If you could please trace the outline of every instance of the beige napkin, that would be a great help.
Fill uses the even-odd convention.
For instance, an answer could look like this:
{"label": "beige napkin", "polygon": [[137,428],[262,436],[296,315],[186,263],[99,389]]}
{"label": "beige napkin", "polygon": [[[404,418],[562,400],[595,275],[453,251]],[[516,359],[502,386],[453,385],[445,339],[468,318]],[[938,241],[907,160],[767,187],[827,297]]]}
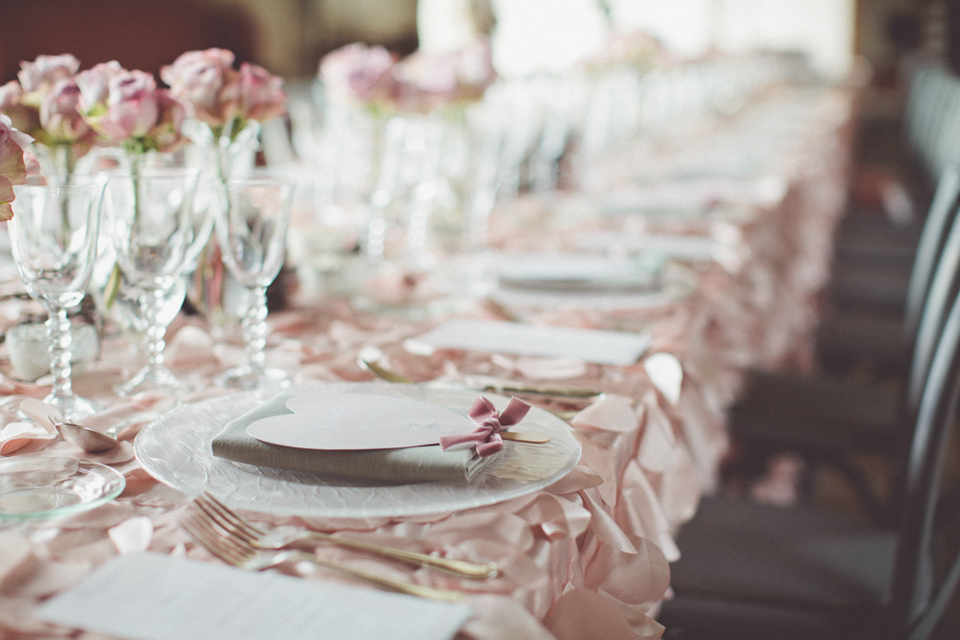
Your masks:
{"label": "beige napkin", "polygon": [[354,451],[326,451],[294,448],[264,443],[248,435],[245,429],[254,421],[270,416],[292,413],[284,403],[298,391],[285,391],[230,422],[212,441],[212,449],[215,456],[253,465],[296,471],[312,472],[327,475],[393,482],[397,484],[436,481],[462,483],[475,481],[480,470],[495,462],[500,456],[477,457],[472,450],[443,450],[438,446],[432,446]]}

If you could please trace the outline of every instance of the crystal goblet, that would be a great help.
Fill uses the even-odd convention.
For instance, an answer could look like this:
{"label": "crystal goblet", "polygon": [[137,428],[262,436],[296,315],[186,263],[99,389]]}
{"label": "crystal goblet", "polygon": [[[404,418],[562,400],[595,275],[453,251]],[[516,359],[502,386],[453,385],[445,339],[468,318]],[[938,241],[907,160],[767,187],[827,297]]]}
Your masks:
{"label": "crystal goblet", "polygon": [[295,184],[292,180],[261,174],[227,180],[227,190],[229,207],[218,212],[215,229],[224,264],[235,279],[248,289],[247,306],[242,322],[242,327],[247,363],[226,371],[216,382],[221,385],[241,389],[284,387],[291,381],[285,371],[265,367],[265,359],[267,303],[266,298],[267,288],[277,276],[284,262],[286,253],[286,237],[290,219]]}
{"label": "crystal goblet", "polygon": [[97,181],[83,181],[67,185],[26,184],[15,186],[14,215],[9,224],[12,251],[19,274],[29,294],[38,301],[48,314],[47,326],[53,389],[45,401],[55,407],[66,420],[75,421],[93,414],[96,410],[91,402],[73,393],[71,377],[72,337],[67,311],[81,302],[89,282],[97,245],[103,184]]}
{"label": "crystal goblet", "polygon": [[113,243],[118,265],[128,291],[136,295],[144,318],[146,363],[130,380],[115,388],[119,394],[127,396],[150,390],[177,393],[182,390],[182,383],[164,364],[165,335],[167,325],[172,318],[165,310],[170,292],[176,286],[189,262],[191,249],[195,244],[198,227],[194,223],[194,196],[198,179],[198,171],[186,168],[151,167],[138,169],[130,173],[118,172],[110,175],[106,189],[106,202],[108,206],[108,234]]}

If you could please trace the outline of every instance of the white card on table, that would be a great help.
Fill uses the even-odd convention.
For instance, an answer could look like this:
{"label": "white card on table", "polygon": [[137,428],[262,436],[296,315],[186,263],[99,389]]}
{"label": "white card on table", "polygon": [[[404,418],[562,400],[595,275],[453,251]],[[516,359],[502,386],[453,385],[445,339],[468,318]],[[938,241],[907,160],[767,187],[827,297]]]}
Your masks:
{"label": "white card on table", "polygon": [[454,319],[443,323],[414,339],[435,348],[448,348],[518,355],[566,358],[572,358],[592,363],[625,366],[635,364],[650,346],[650,337],[644,334],[592,329],[546,326],[518,323],[468,319]]}
{"label": "white card on table", "polygon": [[307,449],[330,450],[358,450],[402,448],[438,444],[442,436],[471,433],[477,426],[470,419],[443,407],[409,398],[369,393],[350,393],[313,391],[295,395],[286,401],[286,405],[293,413],[262,418],[251,423],[247,428],[248,435],[261,441],[277,445]]}
{"label": "white card on table", "polygon": [[107,562],[76,586],[48,600],[34,611],[37,618],[65,626],[100,632],[134,640],[181,640],[188,637],[209,640],[314,640],[321,637],[342,640],[366,640],[370,638],[390,638],[394,640],[450,640],[472,613],[467,605],[438,602],[339,583],[297,578],[269,572],[251,572],[222,565],[151,553],[122,555]]}

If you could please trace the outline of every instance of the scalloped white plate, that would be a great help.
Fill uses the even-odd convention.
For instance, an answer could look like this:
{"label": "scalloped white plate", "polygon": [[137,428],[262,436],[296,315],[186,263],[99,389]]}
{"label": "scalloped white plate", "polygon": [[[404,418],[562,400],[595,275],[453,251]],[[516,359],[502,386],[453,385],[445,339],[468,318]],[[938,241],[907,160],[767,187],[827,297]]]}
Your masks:
{"label": "scalloped white plate", "polygon": [[[522,431],[549,436],[549,444],[507,443],[502,460],[481,472],[479,482],[457,484],[438,482],[398,484],[356,480],[235,463],[212,455],[211,442],[229,421],[269,399],[275,391],[231,394],[176,408],[145,426],[135,441],[135,451],[141,466],[158,480],[191,496],[207,490],[231,507],[285,515],[346,518],[391,517],[436,514],[499,503],[547,487],[568,474],[578,463],[582,451],[570,425],[548,412],[533,406],[522,422]],[[378,393],[435,404],[464,415],[479,394],[475,391],[430,388],[422,385],[377,383],[343,383],[323,384],[325,389],[348,393]],[[509,400],[495,394],[483,393],[501,410]]]}

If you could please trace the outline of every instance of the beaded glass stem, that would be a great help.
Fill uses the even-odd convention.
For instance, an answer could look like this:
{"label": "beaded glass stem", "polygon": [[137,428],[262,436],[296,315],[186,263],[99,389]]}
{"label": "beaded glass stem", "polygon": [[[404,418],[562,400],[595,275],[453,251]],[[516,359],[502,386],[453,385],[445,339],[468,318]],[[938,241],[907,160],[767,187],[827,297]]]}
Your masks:
{"label": "beaded glass stem", "polygon": [[47,323],[51,372],[53,376],[53,389],[45,401],[54,406],[66,420],[76,421],[95,412],[92,403],[73,394],[71,381],[72,333],[67,311],[81,302],[89,282],[96,251],[103,183],[86,181],[69,185],[22,185],[15,187],[14,216],[9,225],[12,251],[20,276],[29,294],[36,299],[49,315]]}
{"label": "beaded glass stem", "polygon": [[248,389],[285,386],[290,383],[288,375],[281,370],[267,368],[265,364],[266,326],[267,309],[266,289],[277,276],[284,262],[286,253],[286,238],[291,212],[294,183],[285,179],[258,174],[229,180],[227,186],[229,207],[217,218],[215,228],[224,263],[232,276],[249,290],[248,303],[242,322],[246,356],[246,363],[228,371],[217,380],[219,384],[235,388]]}
{"label": "beaded glass stem", "polygon": [[198,176],[197,170],[181,168],[143,167],[134,163],[133,172],[112,174],[107,185],[110,233],[117,256],[117,264],[132,290],[137,292],[140,310],[145,320],[145,351],[148,363],[129,380],[116,388],[118,393],[129,396],[145,391],[160,391],[178,393],[182,388],[182,382],[164,366],[165,333],[170,317],[163,310],[168,292],[176,285],[189,261],[191,249],[198,231],[194,223],[194,197]]}

